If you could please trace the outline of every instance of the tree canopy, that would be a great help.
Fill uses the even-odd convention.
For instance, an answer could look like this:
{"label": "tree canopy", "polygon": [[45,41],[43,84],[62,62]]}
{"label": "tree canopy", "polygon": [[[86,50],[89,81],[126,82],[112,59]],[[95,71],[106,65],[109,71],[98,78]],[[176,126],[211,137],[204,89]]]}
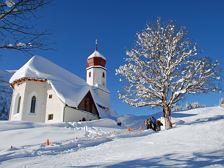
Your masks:
{"label": "tree canopy", "polygon": [[46,31],[42,30],[41,31],[37,30],[36,26],[31,19],[35,20],[36,18],[36,12],[39,10],[48,3],[48,0],[0,0],[0,49],[4,49],[20,51],[28,53],[34,49],[45,49],[47,48],[43,38],[46,34],[47,35]]}
{"label": "tree canopy", "polygon": [[155,107],[155,106],[163,108],[164,116],[167,120],[166,125],[167,129],[172,127],[172,125],[169,118],[171,114],[171,108],[187,94],[204,93],[220,90],[219,89],[217,80],[219,80],[219,62],[212,63],[210,59],[207,57],[200,56],[197,45],[188,38],[186,28],[182,27],[178,28],[175,23],[171,21],[166,24],[162,25],[159,17],[155,25],[147,25],[145,29],[141,32],[137,33],[136,45],[130,50],[126,52],[127,57],[124,65],[122,65],[116,70],[116,74],[122,77],[125,83],[123,90],[119,91],[119,98],[128,104],[133,106],[140,107],[146,106]]}

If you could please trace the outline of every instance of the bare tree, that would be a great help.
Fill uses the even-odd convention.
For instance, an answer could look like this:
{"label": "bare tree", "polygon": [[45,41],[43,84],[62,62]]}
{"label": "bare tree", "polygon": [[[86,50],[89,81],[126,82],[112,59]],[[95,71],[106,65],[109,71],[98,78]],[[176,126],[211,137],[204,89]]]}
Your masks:
{"label": "bare tree", "polygon": [[47,49],[46,44],[44,44],[44,42],[43,37],[47,34],[46,31],[37,31],[35,25],[32,21],[36,19],[36,15],[35,15],[37,11],[48,3],[48,0],[0,0],[0,49],[4,49],[21,51],[24,52],[29,53],[34,49]]}
{"label": "bare tree", "polygon": [[[32,54],[32,50],[37,49],[49,49],[46,43],[44,38],[47,34],[46,31],[38,31],[36,27],[35,23],[37,16],[36,12],[39,10],[49,2],[49,0],[0,0],[0,50],[13,50],[25,53]],[[8,79],[5,79],[4,76],[0,76],[0,119],[6,119],[8,115],[9,105],[9,97],[11,97],[11,89],[9,88]]]}
{"label": "bare tree", "polygon": [[171,108],[187,94],[204,93],[211,91],[216,91],[219,89],[217,80],[219,80],[218,62],[213,63],[206,57],[200,57],[197,51],[197,46],[190,40],[186,38],[186,29],[182,27],[178,30],[176,26],[172,21],[165,25],[162,25],[158,17],[156,25],[147,25],[145,30],[137,34],[136,46],[126,53],[127,56],[125,64],[116,69],[116,74],[124,78],[126,84],[122,91],[119,92],[119,98],[130,105],[138,107],[148,106],[153,107],[162,107],[165,120],[166,129],[172,128],[172,124],[170,119],[171,113]]}

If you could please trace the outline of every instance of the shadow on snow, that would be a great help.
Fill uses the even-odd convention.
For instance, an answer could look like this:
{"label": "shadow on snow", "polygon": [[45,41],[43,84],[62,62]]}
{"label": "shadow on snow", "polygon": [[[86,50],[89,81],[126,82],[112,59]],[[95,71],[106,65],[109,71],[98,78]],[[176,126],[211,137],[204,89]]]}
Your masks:
{"label": "shadow on snow", "polygon": [[[140,167],[161,168],[161,167],[165,168],[176,167],[176,168],[183,167],[188,167],[195,168],[214,165],[217,166],[224,166],[224,149],[222,150],[214,151],[207,153],[194,153],[188,156],[177,154],[167,154],[160,157],[156,157],[148,159],[140,159],[122,162],[109,165],[96,165],[82,166],[85,167],[98,167],[117,168],[121,168],[126,167],[133,168]],[[69,167],[67,168],[71,168],[73,167]],[[77,166],[72,166],[75,167]]]}

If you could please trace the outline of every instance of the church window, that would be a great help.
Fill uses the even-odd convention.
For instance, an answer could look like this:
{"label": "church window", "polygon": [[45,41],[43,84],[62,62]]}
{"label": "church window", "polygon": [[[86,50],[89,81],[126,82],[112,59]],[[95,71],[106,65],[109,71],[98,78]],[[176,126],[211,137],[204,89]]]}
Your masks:
{"label": "church window", "polygon": [[49,114],[48,116],[48,120],[53,120],[53,114]]}
{"label": "church window", "polygon": [[36,99],[36,97],[34,95],[31,100],[31,104],[30,113],[35,113]]}
{"label": "church window", "polygon": [[89,72],[89,79],[91,76],[91,72]]}
{"label": "church window", "polygon": [[105,73],[103,71],[102,77],[105,78]]}
{"label": "church window", "polygon": [[50,94],[49,97],[50,100],[52,98],[52,94]]}
{"label": "church window", "polygon": [[20,112],[20,108],[21,100],[21,95],[18,99],[17,112],[18,114]]}

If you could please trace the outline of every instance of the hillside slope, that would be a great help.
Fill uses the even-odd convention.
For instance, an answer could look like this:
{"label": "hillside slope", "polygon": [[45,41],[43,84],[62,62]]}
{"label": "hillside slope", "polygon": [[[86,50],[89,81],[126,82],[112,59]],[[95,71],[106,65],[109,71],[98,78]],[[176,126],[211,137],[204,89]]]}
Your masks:
{"label": "hillside slope", "polygon": [[[136,126],[136,130],[129,132],[126,126],[118,127],[115,121],[108,119],[104,119],[96,121],[75,123],[67,123],[48,125],[38,124],[26,122],[18,122],[0,121],[0,167],[30,167],[34,168],[45,167],[75,167],[79,166],[86,167],[224,167],[224,109],[220,107],[212,107],[208,108],[204,108],[187,111],[177,112],[173,114],[174,129],[163,131],[156,133],[150,130],[137,130],[139,123],[143,123],[143,117],[136,117],[131,121],[129,116],[123,117],[123,123],[129,124],[135,122]],[[44,143],[46,139],[50,139],[50,145],[45,147]],[[135,125],[131,124],[134,129]]]}
{"label": "hillside slope", "polygon": [[14,72],[15,71],[10,71],[0,70],[0,120],[7,120],[8,118],[8,114],[10,106],[12,90],[9,85],[9,80],[12,75]]}

